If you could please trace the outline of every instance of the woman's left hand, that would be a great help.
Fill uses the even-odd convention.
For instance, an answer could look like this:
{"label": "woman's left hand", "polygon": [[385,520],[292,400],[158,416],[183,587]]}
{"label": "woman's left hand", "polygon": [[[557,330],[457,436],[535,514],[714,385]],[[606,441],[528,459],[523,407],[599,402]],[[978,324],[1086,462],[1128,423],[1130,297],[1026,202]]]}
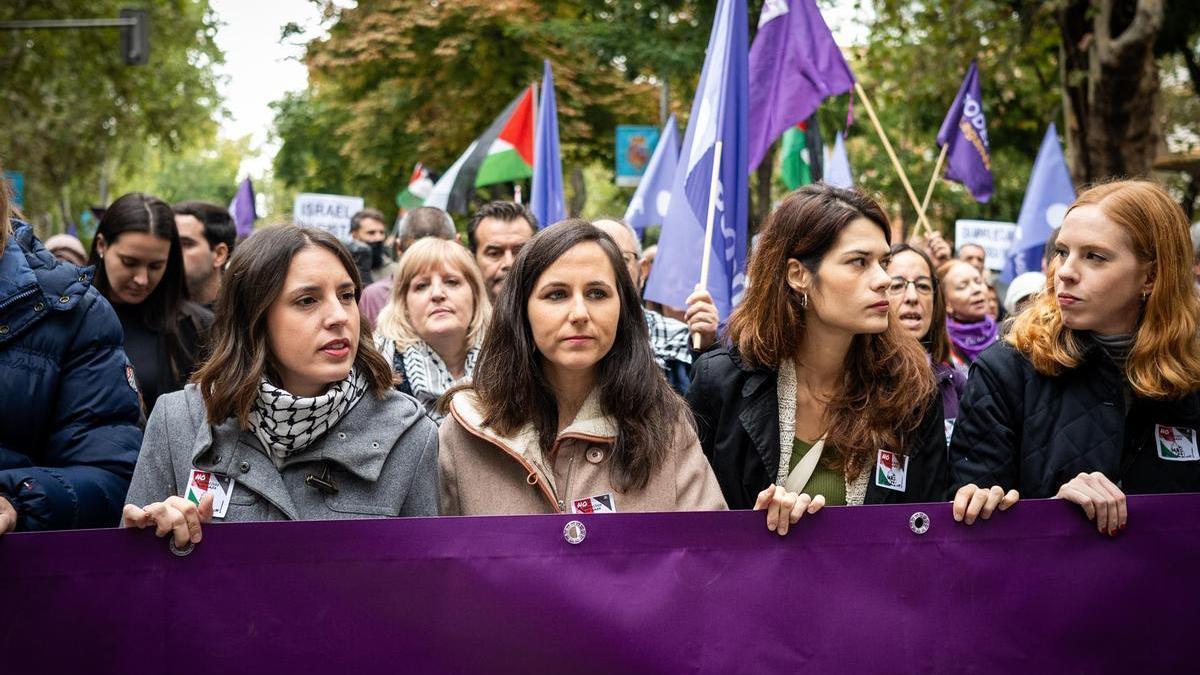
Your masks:
{"label": "woman's left hand", "polygon": [[799,494],[788,491],[783,487],[772,484],[758,494],[754,510],[767,510],[767,529],[782,536],[787,534],[790,525],[796,523],[805,513],[814,514],[825,505],[825,499],[823,495],[810,496],[804,493]]}

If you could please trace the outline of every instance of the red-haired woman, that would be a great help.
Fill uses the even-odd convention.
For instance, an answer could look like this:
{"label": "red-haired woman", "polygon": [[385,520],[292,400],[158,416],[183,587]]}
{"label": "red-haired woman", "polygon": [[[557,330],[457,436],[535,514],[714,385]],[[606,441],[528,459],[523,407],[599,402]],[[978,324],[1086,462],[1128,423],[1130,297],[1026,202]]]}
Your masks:
{"label": "red-haired woman", "polygon": [[695,364],[688,399],[696,419],[701,442],[731,508],[750,508],[762,494],[782,487],[797,494],[809,514],[825,505],[932,501],[942,499],[947,485],[946,444],[940,399],[927,355],[890,314],[887,290],[892,281],[884,267],[889,257],[889,226],[878,204],[859,193],[819,184],[802,188],[787,197],[766,223],[748,268],[753,283],[728,322],[728,346],[708,352]]}
{"label": "red-haired woman", "polygon": [[1125,494],[1200,491],[1200,451],[1196,442],[1200,421],[1200,305],[1193,287],[1191,247],[1185,215],[1161,187],[1145,181],[1122,181],[1099,185],[1083,193],[1069,209],[1058,236],[1044,292],[1017,317],[1005,344],[987,351],[975,362],[951,446],[952,482],[956,489],[955,517],[970,522],[1011,506],[1021,496],[1036,498],[1060,497],[1079,504],[1101,532],[1113,536],[1127,524]]}

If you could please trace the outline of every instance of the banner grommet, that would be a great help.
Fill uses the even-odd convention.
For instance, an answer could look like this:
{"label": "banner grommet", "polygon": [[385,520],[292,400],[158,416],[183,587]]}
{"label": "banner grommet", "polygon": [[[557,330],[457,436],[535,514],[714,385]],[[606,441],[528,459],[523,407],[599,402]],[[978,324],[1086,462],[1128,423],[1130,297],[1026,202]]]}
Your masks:
{"label": "banner grommet", "polygon": [[563,535],[565,540],[572,545],[576,545],[584,541],[587,535],[586,528],[583,523],[577,520],[571,520],[563,527]]}
{"label": "banner grommet", "polygon": [[187,545],[181,548],[176,546],[173,538],[168,539],[169,549],[173,555],[180,557],[184,557],[190,554],[194,550],[195,546],[192,542],[188,542]]}
{"label": "banner grommet", "polygon": [[921,535],[925,534],[930,529],[930,519],[926,513],[918,511],[912,514],[909,520],[909,525],[911,530],[914,534]]}

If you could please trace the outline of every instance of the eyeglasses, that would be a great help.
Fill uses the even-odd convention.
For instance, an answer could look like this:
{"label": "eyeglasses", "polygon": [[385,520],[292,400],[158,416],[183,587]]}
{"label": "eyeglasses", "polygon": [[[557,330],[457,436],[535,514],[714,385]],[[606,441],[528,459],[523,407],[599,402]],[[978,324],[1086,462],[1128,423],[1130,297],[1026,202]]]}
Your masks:
{"label": "eyeglasses", "polygon": [[904,294],[909,284],[913,285],[919,295],[926,296],[932,295],[934,288],[932,283],[929,279],[922,277],[914,280],[910,280],[903,277],[893,277],[891,282],[886,290],[887,294],[893,296],[898,296]]}

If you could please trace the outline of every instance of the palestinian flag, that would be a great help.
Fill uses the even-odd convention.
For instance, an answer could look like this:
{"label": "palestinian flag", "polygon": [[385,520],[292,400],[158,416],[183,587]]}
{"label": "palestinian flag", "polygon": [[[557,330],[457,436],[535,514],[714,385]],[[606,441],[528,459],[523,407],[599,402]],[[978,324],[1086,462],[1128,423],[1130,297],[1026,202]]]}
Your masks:
{"label": "palestinian flag", "polygon": [[532,84],[513,100],[482,135],[474,141],[437,182],[424,205],[441,208],[450,212],[465,213],[475,188],[500,183],[519,181],[531,177],[534,158],[535,94]]}
{"label": "palestinian flag", "polygon": [[782,179],[789,191],[822,179],[823,150],[815,116],[785,131],[780,146],[780,171]]}
{"label": "palestinian flag", "polygon": [[422,163],[417,163],[406,188],[397,195],[396,202],[399,207],[408,210],[421,206],[433,190],[434,184],[427,168]]}

